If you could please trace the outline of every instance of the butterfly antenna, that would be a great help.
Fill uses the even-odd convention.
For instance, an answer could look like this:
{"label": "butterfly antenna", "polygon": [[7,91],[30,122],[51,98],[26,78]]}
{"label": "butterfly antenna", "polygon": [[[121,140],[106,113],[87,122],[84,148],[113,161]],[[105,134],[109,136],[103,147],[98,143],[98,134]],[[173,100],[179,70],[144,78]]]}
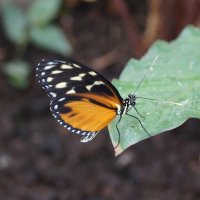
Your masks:
{"label": "butterfly antenna", "polygon": [[150,100],[163,103],[167,103],[176,105],[180,106],[184,106],[182,105],[184,104],[175,102],[170,101],[160,100],[151,98],[141,97],[135,97],[138,98],[143,99]]}
{"label": "butterfly antenna", "polygon": [[151,98],[143,97],[138,96],[140,97],[137,96],[137,98],[146,99],[147,100],[160,101],[160,100],[155,99]]}
{"label": "butterfly antenna", "polygon": [[146,77],[146,76],[150,73],[148,72],[153,70],[153,66],[157,60],[159,56],[160,55],[157,55],[154,60],[152,64],[150,65],[149,69],[150,70],[146,72],[146,73],[142,79],[139,83],[134,92],[133,94],[134,96],[136,92],[142,83],[145,79]]}

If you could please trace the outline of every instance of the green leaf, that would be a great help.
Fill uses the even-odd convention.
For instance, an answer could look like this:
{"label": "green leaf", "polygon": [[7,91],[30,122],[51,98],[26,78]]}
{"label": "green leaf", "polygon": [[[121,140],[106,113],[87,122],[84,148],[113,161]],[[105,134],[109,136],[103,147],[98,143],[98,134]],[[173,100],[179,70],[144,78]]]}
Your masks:
{"label": "green leaf", "polygon": [[13,61],[5,64],[3,70],[4,68],[4,73],[6,74],[11,85],[20,89],[24,89],[28,87],[29,83],[30,68],[29,64],[23,61]]}
{"label": "green leaf", "polygon": [[46,49],[60,54],[65,56],[70,54],[72,53],[72,49],[71,45],[64,34],[63,34],[62,30],[55,26],[46,26],[48,27],[43,27],[39,28],[35,27],[35,28],[31,30],[31,36],[32,42],[41,47]]}
{"label": "green leaf", "polygon": [[61,1],[62,0],[35,0],[30,7],[27,14],[28,14],[28,18],[31,23],[35,25],[40,25],[38,26],[44,25],[48,23],[53,19],[55,18],[57,14],[60,7]]}
{"label": "green leaf", "polygon": [[15,43],[20,44],[24,43],[25,40],[26,42],[26,36],[27,32],[26,27],[27,23],[26,18],[22,11],[12,3],[10,1],[6,1],[2,3],[1,11],[2,9],[2,15],[3,23],[6,34],[9,39],[10,40]]}
{"label": "green leaf", "polygon": [[[126,98],[128,94],[133,94],[143,77],[148,74],[136,92],[136,97],[145,97],[159,100],[160,101],[155,101],[138,98],[136,101],[136,107],[143,118],[140,117],[133,108],[129,113],[139,118],[146,129],[152,136],[175,128],[181,125],[189,118],[200,118],[200,54],[200,29],[188,26],[183,31],[177,39],[169,43],[163,41],[159,41],[154,44],[140,61],[133,59],[130,60],[122,73],[121,72],[120,80],[115,80],[113,83],[118,89],[123,98]],[[115,150],[116,156],[130,146],[144,139],[149,137],[136,119],[125,115],[119,124],[120,136],[121,136],[119,145]],[[117,119],[109,126],[110,136],[115,147],[119,137],[115,126]],[[157,55],[159,56],[153,67],[150,68]]]}

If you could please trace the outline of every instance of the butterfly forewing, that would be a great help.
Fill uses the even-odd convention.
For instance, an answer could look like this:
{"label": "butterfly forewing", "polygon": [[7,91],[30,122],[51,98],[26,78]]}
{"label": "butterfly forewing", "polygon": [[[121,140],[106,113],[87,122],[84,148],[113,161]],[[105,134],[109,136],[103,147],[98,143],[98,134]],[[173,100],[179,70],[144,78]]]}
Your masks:
{"label": "butterfly forewing", "polygon": [[92,140],[98,132],[106,126],[116,116],[116,112],[122,104],[122,99],[115,87],[101,75],[87,67],[77,62],[72,61],[42,60],[38,65],[36,72],[36,74],[38,81],[46,92],[50,99],[50,108],[53,115],[59,123],[72,132],[79,134],[84,135],[82,142],[86,142]]}

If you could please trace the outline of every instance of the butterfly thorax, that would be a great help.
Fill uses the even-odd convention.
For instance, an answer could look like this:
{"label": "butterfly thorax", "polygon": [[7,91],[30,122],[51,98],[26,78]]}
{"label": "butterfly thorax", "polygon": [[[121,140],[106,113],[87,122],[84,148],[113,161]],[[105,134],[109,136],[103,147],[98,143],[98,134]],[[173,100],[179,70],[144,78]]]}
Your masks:
{"label": "butterfly thorax", "polygon": [[136,97],[136,96],[132,94],[129,94],[128,97],[123,100],[123,103],[120,110],[118,110],[117,114],[121,116],[125,114],[129,111],[129,108],[135,106],[136,102],[135,103]]}

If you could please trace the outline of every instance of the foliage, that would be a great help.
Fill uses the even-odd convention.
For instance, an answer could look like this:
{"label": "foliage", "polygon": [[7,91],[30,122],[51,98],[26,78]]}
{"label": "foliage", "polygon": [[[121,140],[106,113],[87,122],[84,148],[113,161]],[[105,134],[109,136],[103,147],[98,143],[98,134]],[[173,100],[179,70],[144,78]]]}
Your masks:
{"label": "foliage", "polygon": [[[51,51],[58,53],[64,56],[71,54],[72,48],[70,43],[61,29],[56,26],[51,24],[52,20],[57,16],[61,3],[61,0],[48,0],[48,2],[45,0],[34,0],[26,12],[23,11],[12,2],[8,0],[4,0],[1,4],[2,19],[6,35],[11,42],[16,44],[16,48],[15,57],[12,62],[4,65],[10,68],[3,70],[8,76],[11,83],[16,87],[23,88],[28,85],[28,77],[31,69],[25,69],[30,67],[28,63],[21,60],[27,48],[28,44],[32,43],[33,44],[45,49]],[[24,63],[21,66],[21,73],[19,73],[20,63]],[[26,70],[23,74],[22,70]]]}
{"label": "foliage", "polygon": [[[129,113],[139,118],[146,129],[153,136],[158,134],[175,128],[181,125],[189,118],[200,118],[200,105],[199,101],[200,97],[200,59],[199,55],[200,49],[200,30],[191,26],[185,28],[178,38],[174,41],[169,43],[162,41],[158,41],[152,46],[144,57],[139,61],[132,59],[129,61],[121,75],[119,80],[114,80],[113,83],[119,90],[124,99],[129,94],[133,94],[138,85],[146,73],[147,75],[136,92],[136,97],[144,97],[156,99],[155,101],[140,98],[136,99],[136,107],[140,113],[144,118],[140,117],[133,108]],[[121,133],[120,143],[116,149],[116,155],[120,153],[130,146],[144,139],[149,137],[137,120],[128,116],[124,116],[119,125],[119,129]],[[109,127],[110,134],[114,147],[116,144],[119,137],[115,126],[117,119]],[[158,59],[152,67],[151,66],[156,56],[159,56]]]}
{"label": "foliage", "polygon": [[30,67],[27,62],[24,62],[20,60],[19,61],[9,62],[5,64],[4,72],[8,75],[8,79],[11,84],[18,87],[22,89],[25,89],[28,85],[29,81],[28,80],[30,72]]}

